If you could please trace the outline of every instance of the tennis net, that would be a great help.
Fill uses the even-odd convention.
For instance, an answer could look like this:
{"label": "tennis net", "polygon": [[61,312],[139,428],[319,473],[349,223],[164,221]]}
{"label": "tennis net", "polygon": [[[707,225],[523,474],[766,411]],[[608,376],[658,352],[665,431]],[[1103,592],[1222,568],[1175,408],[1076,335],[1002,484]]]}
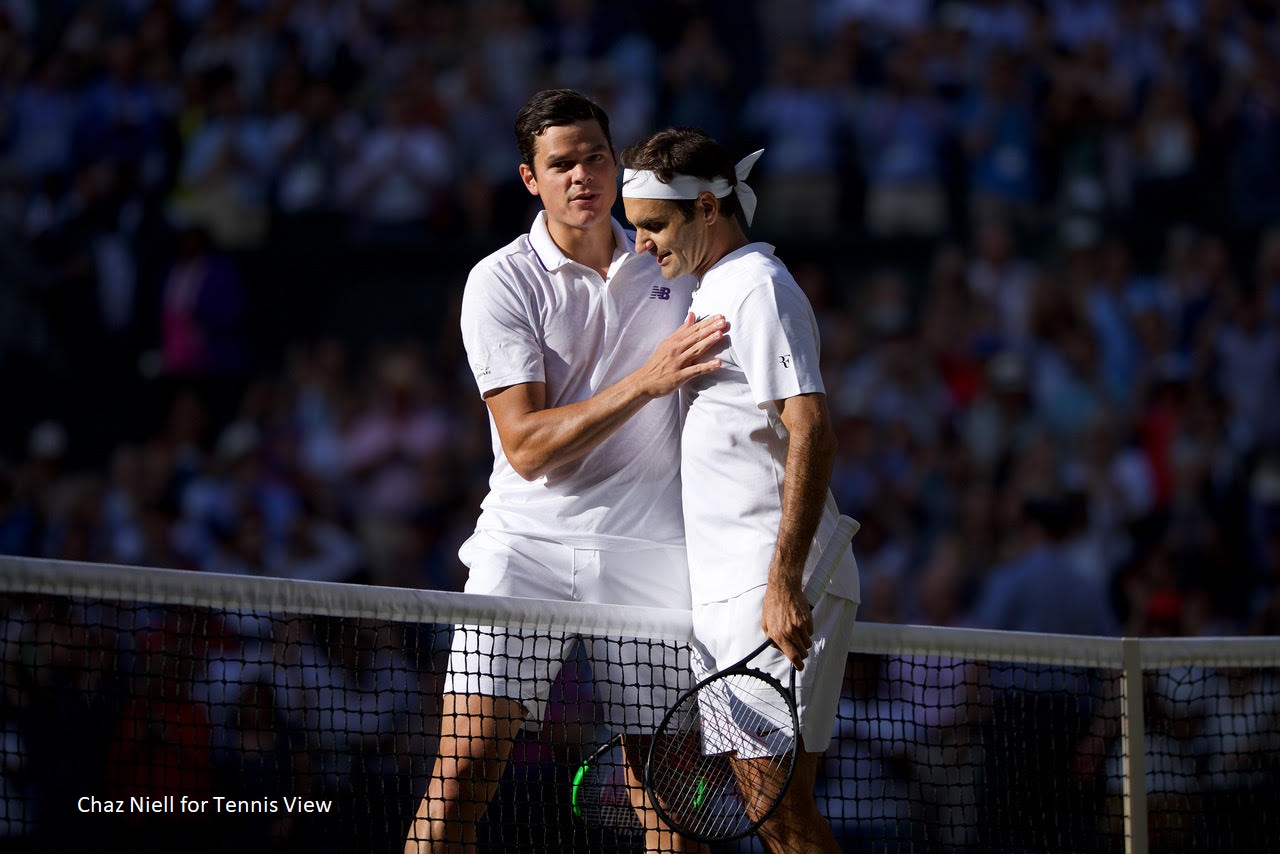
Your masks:
{"label": "tennis net", "polygon": [[[638,851],[637,837],[588,825],[575,812],[571,789],[580,764],[611,736],[602,722],[602,695],[629,696],[614,670],[592,673],[585,649],[604,645],[677,663],[690,631],[687,612],[540,601],[0,557],[0,846],[7,850],[118,850],[399,852],[436,757],[444,672],[455,625],[519,631],[535,641],[516,657],[543,655],[539,638],[574,636],[539,724],[523,733],[476,835],[482,852]],[[818,800],[846,850],[928,852],[1268,850],[1280,836],[1280,639],[1103,639],[864,624],[856,629],[835,737],[820,772]],[[750,839],[723,850],[760,850]]]}

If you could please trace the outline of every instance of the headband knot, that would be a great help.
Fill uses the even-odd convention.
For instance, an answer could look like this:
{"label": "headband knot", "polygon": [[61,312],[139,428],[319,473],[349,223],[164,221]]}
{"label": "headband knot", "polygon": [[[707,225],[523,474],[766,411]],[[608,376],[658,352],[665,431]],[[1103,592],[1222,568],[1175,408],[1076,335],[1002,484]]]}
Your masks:
{"label": "headband knot", "polygon": [[651,170],[625,169],[623,175],[622,198],[676,200],[695,200],[701,192],[710,192],[717,198],[725,198],[735,190],[747,224],[751,224],[757,204],[757,197],[745,180],[765,149],[760,149],[741,159],[735,166],[736,187],[723,177],[709,180],[690,175],[675,174],[669,182],[664,182]]}

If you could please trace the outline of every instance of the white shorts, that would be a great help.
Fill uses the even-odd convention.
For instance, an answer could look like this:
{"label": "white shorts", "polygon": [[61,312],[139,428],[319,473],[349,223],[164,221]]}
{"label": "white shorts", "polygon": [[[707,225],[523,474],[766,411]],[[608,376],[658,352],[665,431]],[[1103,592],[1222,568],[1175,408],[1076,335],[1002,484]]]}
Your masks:
{"label": "white shorts", "polygon": [[[594,697],[602,708],[602,720],[618,732],[651,732],[690,683],[688,647],[671,641],[601,639],[568,633],[461,625],[454,631],[444,693],[470,693],[518,700],[527,710],[526,727],[540,728],[548,696],[574,643],[582,642],[594,676]],[[620,552],[575,548],[550,541],[478,531],[462,545],[458,554],[470,571],[464,592],[525,598],[578,601],[680,609],[691,607],[685,550],[667,547]]]}
{"label": "white shorts", "polygon": [[[825,595],[814,610],[813,642],[803,669],[795,674],[796,698],[803,750],[820,754],[827,749],[833,732],[858,603],[832,595]],[[729,599],[693,607],[694,641],[691,659],[695,682],[739,661],[766,640],[760,624],[766,587],[762,585]],[[752,666],[774,676],[786,688],[789,684],[792,664],[776,647],[771,646],[750,662]],[[759,745],[759,738],[746,733],[703,733],[708,744]],[[742,758],[753,758],[744,746],[738,750]],[[766,709],[756,709],[756,713],[769,717]]]}

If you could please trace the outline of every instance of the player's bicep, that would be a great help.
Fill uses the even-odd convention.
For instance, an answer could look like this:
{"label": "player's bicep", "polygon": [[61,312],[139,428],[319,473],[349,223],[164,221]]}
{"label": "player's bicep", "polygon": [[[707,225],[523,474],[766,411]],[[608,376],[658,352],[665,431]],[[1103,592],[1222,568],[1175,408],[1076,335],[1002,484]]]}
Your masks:
{"label": "player's bicep", "polygon": [[488,272],[473,272],[464,292],[460,323],[466,355],[480,391],[486,396],[518,384],[546,381],[541,341],[529,308],[525,305],[517,288]]}
{"label": "player's bicep", "polygon": [[738,308],[740,322],[735,323],[734,346],[754,397],[759,405],[813,392],[825,392],[819,368],[817,332],[810,312],[797,295],[782,289],[758,288],[747,295]]}

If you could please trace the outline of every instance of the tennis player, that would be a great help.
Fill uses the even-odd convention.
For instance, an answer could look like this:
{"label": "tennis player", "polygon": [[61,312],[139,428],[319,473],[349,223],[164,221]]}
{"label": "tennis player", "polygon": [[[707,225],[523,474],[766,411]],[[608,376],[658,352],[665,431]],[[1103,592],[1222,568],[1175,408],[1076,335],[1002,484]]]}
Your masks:
{"label": "tennis player", "polygon": [[[857,567],[851,553],[842,561],[818,606],[812,613],[802,588],[839,516],[828,487],[835,451],[835,439],[819,369],[819,338],[814,312],[795,280],[767,244],[748,242],[739,214],[749,225],[757,202],[745,180],[760,151],[735,164],[721,145],[699,129],[679,128],[662,131],[624,151],[623,199],[627,217],[636,228],[636,251],[655,257],[664,277],[673,281],[692,275],[698,281],[691,304],[696,317],[725,316],[729,331],[712,353],[723,365],[718,371],[696,376],[681,389],[687,408],[682,447],[683,504],[696,636],[692,661],[697,679],[739,660],[768,636],[777,646],[755,662],[787,685],[788,670],[795,666],[802,741],[792,782],[780,806],[758,833],[775,852],[839,852],[839,847],[813,797],[816,769],[833,730],[850,637],[860,596]],[[753,761],[745,750],[738,750],[736,761]]]}
{"label": "tennis player", "polygon": [[[683,384],[718,369],[719,361],[707,353],[721,338],[726,321],[718,316],[695,322],[688,313],[693,278],[663,276],[651,258],[634,252],[634,239],[610,215],[617,196],[618,162],[603,109],[572,90],[546,90],[534,95],[517,114],[515,132],[522,159],[518,174],[543,206],[527,233],[474,266],[464,290],[461,324],[467,357],[489,412],[495,465],[475,531],[458,553],[470,570],[464,590],[471,593],[677,608],[690,605],[679,479],[680,403],[675,391]],[[537,724],[571,638],[527,638],[480,627],[460,627],[455,633],[444,691],[438,759],[406,842],[405,852],[473,851],[476,825],[495,792],[519,729]],[[595,667],[610,667],[598,698],[616,732],[652,732],[662,711],[688,684],[688,658],[657,646],[653,661],[635,646],[602,645],[587,649]],[[686,850],[667,830],[653,829],[645,841],[650,850]],[[627,751],[638,769],[644,755],[633,741]]]}

